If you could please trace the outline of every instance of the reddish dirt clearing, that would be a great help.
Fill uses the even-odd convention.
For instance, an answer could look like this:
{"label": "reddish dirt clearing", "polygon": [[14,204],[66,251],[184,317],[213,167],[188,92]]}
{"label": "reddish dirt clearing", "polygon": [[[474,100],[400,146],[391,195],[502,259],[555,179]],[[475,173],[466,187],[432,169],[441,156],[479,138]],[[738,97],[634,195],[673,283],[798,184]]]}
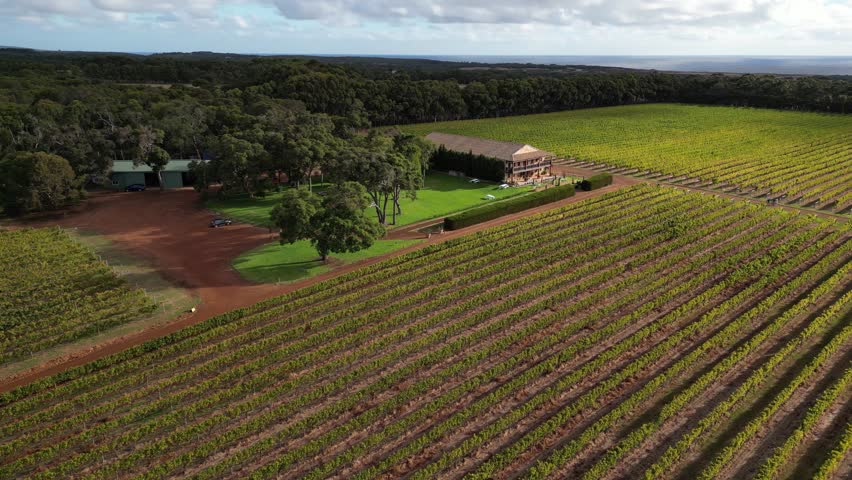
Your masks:
{"label": "reddish dirt clearing", "polygon": [[83,209],[60,218],[27,223],[33,227],[57,226],[95,232],[114,242],[116,246],[147,259],[169,279],[186,288],[201,301],[196,313],[184,315],[170,323],[116,338],[99,346],[56,359],[9,378],[0,379],[0,393],[163,336],[237,308],[248,306],[273,296],[280,295],[350,272],[367,265],[491,227],[606,193],[640,181],[619,176],[612,185],[593,192],[579,192],[573,197],[466,228],[433,236],[428,240],[416,229],[434,222],[412,225],[390,232],[387,238],[424,238],[424,242],[380,256],[348,264],[317,276],[287,284],[254,284],[242,278],[231,266],[231,261],[243,252],[274,240],[275,235],[264,229],[245,224],[236,224],[215,230],[207,225],[215,214],[200,207],[197,193],[191,190],[157,191],[93,194]]}
{"label": "reddish dirt clearing", "polygon": [[150,191],[134,193],[113,193],[95,194],[81,212],[58,219],[38,222],[38,226],[58,225],[64,228],[76,228],[101,234],[121,248],[150,260],[163,275],[177,284],[188,289],[202,301],[195,316],[208,317],[223,313],[239,306],[251,304],[275,292],[277,287],[269,285],[252,285],[230,267],[231,260],[243,252],[269,242],[272,236],[267,230],[243,224],[236,224],[222,228],[209,228],[208,223],[216,215],[198,207],[198,194],[190,190]]}

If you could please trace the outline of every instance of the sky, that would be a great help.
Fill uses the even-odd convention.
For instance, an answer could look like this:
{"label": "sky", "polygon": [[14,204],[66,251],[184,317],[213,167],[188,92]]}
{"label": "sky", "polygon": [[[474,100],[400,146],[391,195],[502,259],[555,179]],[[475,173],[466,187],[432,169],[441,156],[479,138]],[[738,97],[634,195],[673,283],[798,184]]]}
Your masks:
{"label": "sky", "polygon": [[0,0],[0,45],[41,49],[140,52],[208,51],[240,53],[418,55],[802,55],[813,56],[852,55],[852,0],[385,0]]}

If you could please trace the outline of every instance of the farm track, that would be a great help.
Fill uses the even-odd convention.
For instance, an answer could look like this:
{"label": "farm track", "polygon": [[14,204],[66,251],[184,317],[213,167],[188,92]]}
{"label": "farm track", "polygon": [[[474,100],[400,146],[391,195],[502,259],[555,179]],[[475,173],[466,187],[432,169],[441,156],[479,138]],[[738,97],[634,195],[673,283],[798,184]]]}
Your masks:
{"label": "farm track", "polygon": [[[393,258],[459,238],[490,228],[518,220],[522,218],[598,197],[639,182],[632,179],[625,179],[601,190],[590,192],[581,192],[574,197],[551,204],[538,207],[463,229],[433,236],[427,240],[411,226],[390,231],[388,238],[410,238],[423,239],[422,243],[380,256],[352,263],[308,279],[284,285],[251,285],[242,280],[226,265],[193,265],[199,271],[185,279],[182,275],[186,270],[184,266],[172,266],[173,257],[157,260],[157,264],[165,268],[169,276],[184,285],[194,286],[203,302],[205,295],[212,295],[219,302],[192,315],[185,315],[172,322],[118,338],[85,351],[58,358],[17,375],[0,379],[0,394],[36,381],[129,349],[133,347],[174,333],[230,310],[238,308],[252,308],[257,303],[311,287]],[[110,207],[104,208],[112,198],[96,198],[98,208],[93,215],[73,216],[59,220],[40,221],[37,225],[57,225],[69,228],[97,229],[104,225],[112,225],[111,221],[100,217],[114,218],[117,213]],[[182,218],[180,230],[208,213],[197,209],[186,197],[177,202],[172,198],[158,198],[146,198],[149,204],[153,201],[167,201],[169,209],[183,208],[192,213],[193,219]],[[149,248],[147,240],[137,247],[133,238],[125,239],[122,225],[113,225],[118,231],[107,234],[118,242],[130,245],[129,249],[156,259],[161,250]],[[245,226],[252,231],[249,242],[268,241],[266,230]],[[225,282],[244,292],[239,294],[229,291],[219,291],[210,283]],[[208,260],[221,263],[223,258],[230,259],[236,254],[222,254],[217,253]],[[167,192],[165,197],[174,196],[188,197],[192,192]],[[239,252],[256,244],[241,242],[234,251]],[[142,210],[149,212],[159,210],[146,204]],[[193,238],[191,249],[196,251],[200,248]],[[157,214],[154,222],[160,227],[161,215]],[[191,238],[179,232],[175,238]],[[216,275],[207,275],[210,269],[216,269]],[[234,242],[227,242],[227,248],[234,248]],[[226,280],[219,280],[220,275],[228,275]],[[244,235],[240,231],[234,230],[234,235]],[[227,306],[218,305],[223,301],[228,302]],[[132,205],[124,208],[135,209]]]}
{"label": "farm track", "polygon": [[[843,321],[841,297],[852,285],[852,240],[846,225],[665,187],[640,184],[431,246],[236,312],[216,322],[193,326],[157,341],[0,396],[0,476],[115,478],[296,478],[487,477],[545,476],[556,471],[620,478],[642,472],[666,456],[669,435],[684,436],[713,414],[712,403],[737,393],[736,408],[754,404],[755,393],[783,383],[794,355],[815,358],[829,339]],[[825,354],[816,373],[779,408],[775,423],[757,429],[762,439],[739,448],[721,474],[731,477],[752,459],[766,459],[796,422],[789,412],[809,407],[833,384],[841,356]],[[768,354],[773,366],[752,391],[737,392]],[[687,232],[671,237],[665,226],[669,219],[692,222]],[[836,421],[819,426],[835,438]],[[734,430],[737,424],[723,417],[719,425]],[[686,421],[670,412],[693,411]],[[667,469],[681,469],[686,455]],[[704,451],[689,445],[687,453]]]}

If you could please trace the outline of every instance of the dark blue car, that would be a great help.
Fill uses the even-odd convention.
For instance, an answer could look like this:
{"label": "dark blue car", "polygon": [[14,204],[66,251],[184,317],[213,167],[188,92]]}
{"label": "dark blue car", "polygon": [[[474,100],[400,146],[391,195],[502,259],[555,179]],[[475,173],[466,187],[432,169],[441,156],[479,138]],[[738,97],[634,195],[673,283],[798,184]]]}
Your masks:
{"label": "dark blue car", "polygon": [[226,226],[231,225],[232,221],[228,219],[219,218],[215,218],[210,222],[209,226],[212,228],[217,228]]}
{"label": "dark blue car", "polygon": [[124,190],[127,192],[138,192],[145,191],[146,187],[145,185],[141,184],[132,184],[127,186]]}

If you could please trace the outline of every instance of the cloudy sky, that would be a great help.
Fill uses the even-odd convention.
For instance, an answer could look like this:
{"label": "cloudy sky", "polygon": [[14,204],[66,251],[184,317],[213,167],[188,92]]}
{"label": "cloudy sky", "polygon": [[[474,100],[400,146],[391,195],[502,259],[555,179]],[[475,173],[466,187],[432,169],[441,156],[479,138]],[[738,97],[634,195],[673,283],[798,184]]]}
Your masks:
{"label": "cloudy sky", "polygon": [[0,45],[48,49],[146,52],[205,50],[250,53],[518,55],[852,55],[852,0],[0,0]]}

